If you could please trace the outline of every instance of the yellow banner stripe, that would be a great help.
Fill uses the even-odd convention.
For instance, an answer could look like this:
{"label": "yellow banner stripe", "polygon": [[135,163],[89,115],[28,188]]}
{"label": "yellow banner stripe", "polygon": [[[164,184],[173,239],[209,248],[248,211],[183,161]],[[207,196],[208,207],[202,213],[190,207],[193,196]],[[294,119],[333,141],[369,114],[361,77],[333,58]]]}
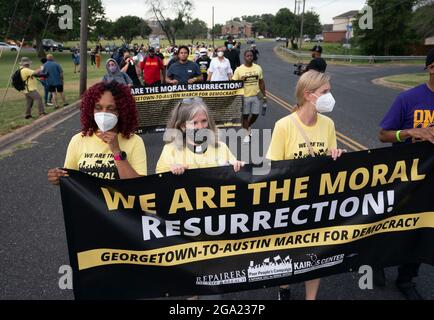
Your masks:
{"label": "yellow banner stripe", "polygon": [[[309,247],[342,244],[351,242],[378,234],[390,232],[396,232],[414,230],[421,228],[434,228],[434,211],[416,214],[402,215],[389,218],[370,224],[341,226],[313,229],[289,233],[234,240],[192,242],[184,244],[143,251],[101,248],[77,253],[79,270],[100,266],[115,264],[127,264],[161,266],[171,266],[244,254]],[[333,234],[338,238],[332,239]],[[216,252],[211,252],[213,247]],[[371,232],[367,231],[372,228]]]}
{"label": "yellow banner stripe", "polygon": [[174,92],[160,93],[141,95],[134,96],[136,102],[151,101],[165,100],[174,99],[181,99],[189,97],[200,97],[204,98],[213,97],[222,97],[240,95],[244,95],[244,88],[230,90],[200,91]]}

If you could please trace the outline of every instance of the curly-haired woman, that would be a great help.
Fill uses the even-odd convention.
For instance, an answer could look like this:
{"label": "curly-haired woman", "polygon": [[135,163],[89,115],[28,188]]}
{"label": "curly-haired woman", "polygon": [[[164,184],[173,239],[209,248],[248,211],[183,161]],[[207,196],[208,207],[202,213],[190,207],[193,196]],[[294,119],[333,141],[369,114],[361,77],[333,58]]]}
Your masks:
{"label": "curly-haired woman", "polygon": [[[100,178],[111,179],[125,179],[139,177],[147,174],[147,166],[145,146],[142,139],[134,133],[138,123],[138,115],[135,102],[127,86],[114,82],[102,82],[94,85],[87,90],[82,99],[81,106],[81,132],[72,137],[67,150],[64,168],[78,170]],[[64,176],[68,173],[60,168],[56,168],[48,170],[48,181],[56,185],[59,183],[59,177]]]}

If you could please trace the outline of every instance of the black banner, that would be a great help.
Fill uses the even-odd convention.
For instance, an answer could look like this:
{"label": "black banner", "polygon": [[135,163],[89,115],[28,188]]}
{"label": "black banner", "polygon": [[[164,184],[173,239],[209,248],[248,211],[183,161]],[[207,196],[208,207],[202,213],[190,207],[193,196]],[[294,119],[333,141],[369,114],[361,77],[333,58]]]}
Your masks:
{"label": "black banner", "polygon": [[231,167],[189,170],[180,177],[169,173],[128,180],[104,180],[71,170],[69,176],[60,180],[71,266],[74,272],[74,291],[76,298],[141,298],[203,294],[212,294],[288,284],[353,270],[363,265],[388,266],[417,261],[434,265],[434,204],[432,200],[434,180],[434,146],[426,142],[346,154],[336,161],[326,157],[273,162],[267,175],[252,175],[252,167],[247,166],[236,174]]}
{"label": "black banner", "polygon": [[162,85],[142,87],[133,87],[131,91],[136,100],[139,116],[139,124],[138,133],[158,131],[164,131],[170,116],[172,110],[181,99],[189,97],[202,97],[209,109],[211,117],[216,121],[217,126],[222,127],[240,126],[241,110],[243,104],[244,86],[243,81],[223,81],[221,82],[202,82],[190,84],[166,85]]}

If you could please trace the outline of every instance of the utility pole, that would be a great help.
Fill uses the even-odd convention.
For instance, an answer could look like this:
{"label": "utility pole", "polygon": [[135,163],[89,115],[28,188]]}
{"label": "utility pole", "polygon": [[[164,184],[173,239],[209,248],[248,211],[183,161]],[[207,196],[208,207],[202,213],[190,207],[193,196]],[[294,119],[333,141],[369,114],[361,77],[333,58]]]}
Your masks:
{"label": "utility pole", "polygon": [[89,11],[88,4],[88,0],[81,0],[81,14],[80,37],[80,93],[80,98],[87,89],[87,51],[88,29],[88,17]]}
{"label": "utility pole", "polygon": [[214,31],[215,33],[214,26],[214,6],[212,6],[212,40],[213,50],[214,48]]}
{"label": "utility pole", "polygon": [[297,14],[296,10],[297,12],[297,6],[298,0],[294,0],[295,4],[294,8],[294,12],[295,16]]}
{"label": "utility pole", "polygon": [[300,34],[299,45],[299,50],[303,49],[302,48],[303,32],[304,21],[305,5],[305,1],[307,0],[303,0],[303,10],[301,20]]}

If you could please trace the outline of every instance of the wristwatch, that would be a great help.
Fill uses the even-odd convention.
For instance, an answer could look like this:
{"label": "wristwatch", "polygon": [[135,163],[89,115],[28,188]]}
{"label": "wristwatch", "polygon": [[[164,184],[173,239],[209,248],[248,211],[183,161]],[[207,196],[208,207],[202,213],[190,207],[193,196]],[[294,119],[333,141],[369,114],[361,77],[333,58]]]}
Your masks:
{"label": "wristwatch", "polygon": [[126,152],[122,151],[119,152],[121,153],[114,155],[114,160],[119,161],[126,160],[127,156]]}

